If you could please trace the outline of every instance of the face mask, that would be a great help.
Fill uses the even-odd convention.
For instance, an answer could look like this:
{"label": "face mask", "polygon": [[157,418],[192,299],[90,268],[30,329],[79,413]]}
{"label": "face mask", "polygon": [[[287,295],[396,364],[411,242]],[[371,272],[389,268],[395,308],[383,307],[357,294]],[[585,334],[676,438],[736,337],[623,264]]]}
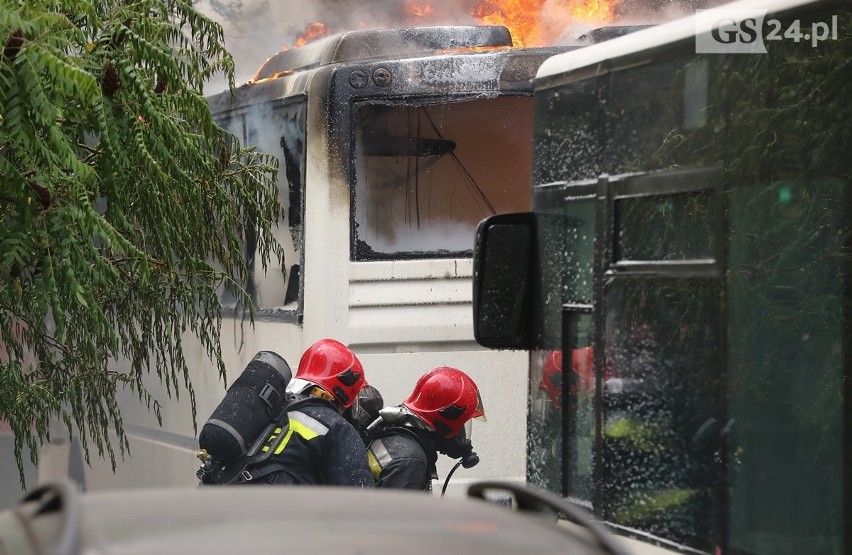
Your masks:
{"label": "face mask", "polygon": [[465,468],[470,468],[474,466],[479,462],[479,458],[473,450],[471,441],[466,437],[464,429],[456,435],[450,438],[441,438],[437,446],[439,451],[450,458],[462,459],[462,466]]}

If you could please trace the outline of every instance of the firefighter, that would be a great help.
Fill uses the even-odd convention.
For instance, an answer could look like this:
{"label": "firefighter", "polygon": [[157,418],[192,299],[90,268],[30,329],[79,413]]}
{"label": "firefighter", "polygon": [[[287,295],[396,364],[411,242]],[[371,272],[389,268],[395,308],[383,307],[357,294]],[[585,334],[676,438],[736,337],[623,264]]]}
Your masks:
{"label": "firefighter", "polygon": [[466,424],[473,418],[486,420],[478,389],[473,380],[459,369],[444,366],[433,369],[419,378],[410,396],[399,406],[386,408],[380,411],[381,419],[371,425],[371,435],[376,438],[370,443],[368,451],[369,464],[377,487],[420,490],[431,492],[433,479],[437,479],[436,466],[438,452],[457,459],[467,468],[477,464],[478,459],[464,430]]}
{"label": "firefighter", "polygon": [[321,339],[308,348],[301,358],[296,375],[287,387],[287,391],[307,400],[288,412],[289,426],[274,430],[263,450],[274,450],[262,467],[249,470],[243,480],[253,483],[373,487],[373,480],[368,466],[365,446],[357,430],[341,413],[357,402],[359,392],[366,384],[363,367],[356,355],[340,342],[332,339]]}

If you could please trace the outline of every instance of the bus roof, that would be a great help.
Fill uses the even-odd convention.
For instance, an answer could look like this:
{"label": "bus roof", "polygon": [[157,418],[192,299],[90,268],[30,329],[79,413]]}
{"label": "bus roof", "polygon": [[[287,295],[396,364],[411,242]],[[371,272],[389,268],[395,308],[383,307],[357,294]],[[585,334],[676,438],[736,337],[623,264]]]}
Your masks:
{"label": "bus roof", "polygon": [[[582,76],[598,75],[642,61],[631,59],[642,53],[670,48],[685,41],[693,41],[696,35],[697,15],[692,15],[651,27],[610,40],[554,56],[543,63],[538,70],[535,80],[535,88],[545,88],[557,84],[558,77],[582,70]],[[740,0],[714,8],[723,14],[725,10],[730,11],[730,19],[739,21],[752,17],[761,17],[765,14],[776,13],[811,4],[832,2],[829,0]]]}
{"label": "bus roof", "polygon": [[409,57],[464,48],[512,47],[512,38],[505,26],[435,26],[405,28],[350,31],[315,41],[301,47],[282,51],[270,58],[258,71],[253,81],[274,77],[283,73],[300,71],[330,64],[383,58],[388,59]]}

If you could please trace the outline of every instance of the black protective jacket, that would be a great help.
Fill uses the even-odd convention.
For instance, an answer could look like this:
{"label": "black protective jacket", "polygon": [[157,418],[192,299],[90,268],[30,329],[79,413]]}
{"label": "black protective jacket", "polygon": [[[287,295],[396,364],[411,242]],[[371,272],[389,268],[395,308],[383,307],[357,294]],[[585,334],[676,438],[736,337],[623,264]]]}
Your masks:
{"label": "black protective jacket", "polygon": [[437,446],[433,432],[400,426],[386,428],[378,438],[372,441],[368,449],[368,458],[371,471],[377,487],[431,491],[433,478],[437,478],[435,465],[437,460]]}
{"label": "black protective jacket", "polygon": [[288,411],[289,425],[286,429],[277,428],[270,437],[264,449],[274,449],[262,468],[254,469],[258,476],[251,482],[260,483],[310,485],[328,485],[373,487],[374,483],[367,461],[366,449],[356,429],[327,401],[316,399]]}

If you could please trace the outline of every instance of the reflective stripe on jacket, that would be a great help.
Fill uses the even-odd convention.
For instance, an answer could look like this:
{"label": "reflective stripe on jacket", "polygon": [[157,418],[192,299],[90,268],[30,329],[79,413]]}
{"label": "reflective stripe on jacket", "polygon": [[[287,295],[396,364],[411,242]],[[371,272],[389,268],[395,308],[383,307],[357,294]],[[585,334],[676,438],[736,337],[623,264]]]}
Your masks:
{"label": "reflective stripe on jacket", "polygon": [[269,460],[282,467],[267,481],[277,483],[372,487],[374,483],[368,466],[366,450],[358,433],[352,425],[346,420],[329,404],[323,401],[302,406],[288,414],[288,426],[282,438],[282,427],[274,430],[263,450],[274,450]]}

